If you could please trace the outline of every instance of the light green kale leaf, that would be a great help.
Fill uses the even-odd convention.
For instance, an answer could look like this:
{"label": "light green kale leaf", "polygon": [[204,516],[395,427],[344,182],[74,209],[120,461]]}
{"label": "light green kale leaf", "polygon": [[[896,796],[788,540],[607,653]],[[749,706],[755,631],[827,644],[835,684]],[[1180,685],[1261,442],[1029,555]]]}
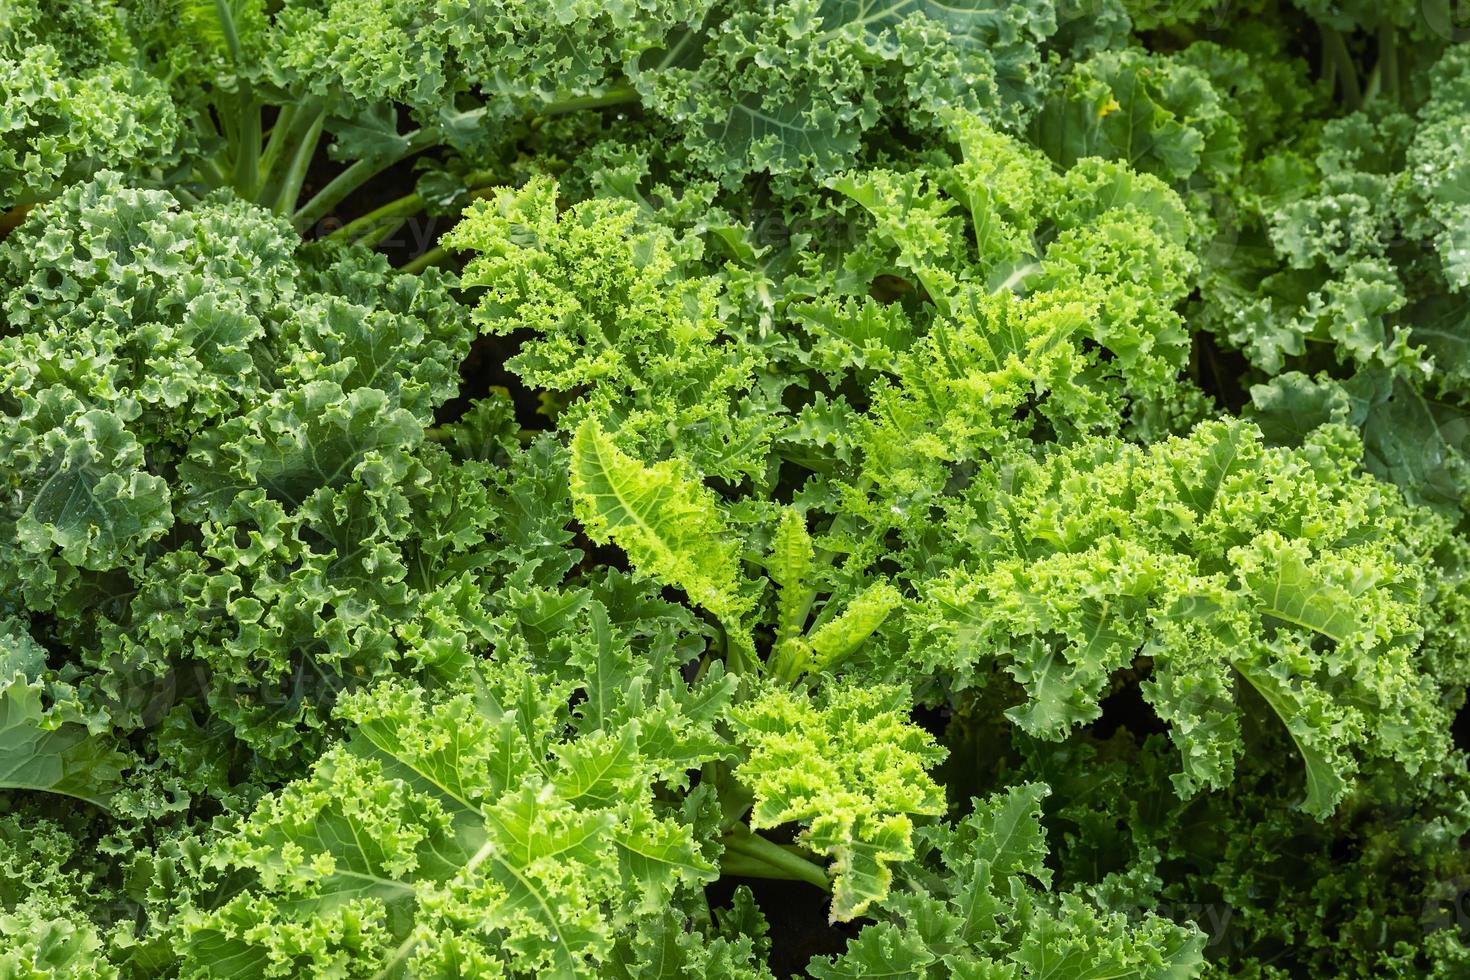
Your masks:
{"label": "light green kale leaf", "polygon": [[711,939],[701,931],[687,929],[684,917],[675,910],[668,911],[659,926],[640,930],[619,961],[610,965],[609,975],[632,980],[702,980],[708,976],[734,980],[773,980],[774,976],[765,962],[772,942],[767,936],[768,926],[748,887],[742,884],[735,890],[731,908],[714,910],[719,934]]}
{"label": "light green kale leaf", "polygon": [[973,556],[936,581],[929,593],[937,641],[927,662],[965,672],[988,661],[1000,664],[1027,691],[1027,700],[1006,713],[1028,733],[1055,740],[1097,717],[1109,678],[1130,666],[1149,671],[1141,693],[1169,726],[1184,763],[1175,785],[1184,794],[1228,783],[1243,745],[1242,717],[1263,702],[1292,736],[1306,766],[1305,809],[1324,817],[1349,791],[1361,760],[1386,759],[1415,772],[1443,752],[1446,720],[1425,651],[1437,533],[1396,492],[1355,471],[1359,446],[1340,425],[1317,430],[1301,449],[1267,449],[1250,423],[1218,420],[1144,450],[1111,440],[1087,442],[1037,460],[1018,460],[970,490],[971,507],[955,512],[954,527],[973,546]]}
{"label": "light green kale leaf", "polygon": [[889,893],[895,868],[913,857],[915,821],[944,814],[944,794],[926,772],[946,755],[929,734],[908,721],[908,693],[900,688],[834,682],[824,685],[815,700],[799,692],[769,687],[732,711],[738,740],[749,752],[734,775],[755,797],[749,827],[758,830],[796,821],[802,828],[797,842],[814,853],[833,859],[831,921],[846,921],[862,915]]}
{"label": "light green kale leaf", "polygon": [[872,912],[877,923],[866,926],[840,957],[813,959],[807,970],[820,980],[873,977],[939,978],[957,976],[986,978],[1080,980],[1107,976],[1140,980],[1185,980],[1198,974],[1204,935],[1150,914],[1139,920],[1095,906],[1080,892],[1052,892],[1040,801],[1049,793],[1046,784],[1030,783],[974,802],[974,812],[955,824],[939,824],[919,831],[915,859],[901,866],[899,886]]}
{"label": "light green kale leaf", "polygon": [[492,334],[529,328],[536,333],[507,364],[529,385],[557,392],[585,392],[559,421],[568,430],[589,414],[617,427],[625,445],[653,458],[682,454],[704,470],[733,480],[764,475],[764,452],[775,426],[759,400],[752,397],[754,354],[741,346],[723,343],[721,282],[692,268],[670,230],[643,220],[628,202],[591,200],[559,214],[556,183],[538,178],[519,190],[506,189],[474,207],[446,239],[447,248],[475,251],[461,278],[466,287],[483,287],[475,309],[476,321]]}
{"label": "light green kale leaf", "polygon": [[[962,159],[949,168],[855,172],[832,180],[833,187],[862,206],[869,219],[861,253],[876,274],[903,277],[921,302],[904,305],[914,339],[892,353],[891,375],[877,377],[868,390],[868,417],[859,422],[866,478],[894,496],[905,511],[942,491],[955,465],[986,460],[997,446],[1031,439],[1038,428],[1061,438],[1117,428],[1131,402],[1133,427],[1151,435],[1169,431],[1199,410],[1178,378],[1187,356],[1187,333],[1175,308],[1187,292],[1192,261],[1186,247],[1190,223],[1177,196],[1159,181],[1112,163],[1087,159],[1061,176],[1034,150],[968,116],[952,122]],[[851,288],[869,289],[872,283],[858,279]]]}
{"label": "light green kale leaf", "polygon": [[67,685],[55,682],[47,668],[45,653],[18,619],[0,619],[0,791],[29,791],[60,794],[106,809],[113,793],[121,786],[121,774],[131,763],[107,729],[107,718],[87,712]]}
{"label": "light green kale leaf", "polygon": [[120,898],[106,879],[106,871],[86,851],[86,842],[77,838],[77,822],[58,821],[24,810],[0,816],[0,944],[0,975],[45,980],[114,980],[121,975],[109,958],[106,932],[90,919],[89,912]]}
{"label": "light green kale leaf", "polygon": [[570,477],[574,506],[591,539],[599,543],[611,541],[626,551],[638,573],[684,590],[694,604],[709,611],[745,646],[751,645],[742,620],[753,604],[739,575],[740,561],[739,542],[725,521],[715,496],[672,460],[649,466],[621,451],[596,421],[588,419],[577,430],[571,444]]}
{"label": "light green kale leaf", "polygon": [[[311,775],[268,798],[220,849],[221,862],[252,873],[255,882],[215,910],[194,912],[185,925],[185,963],[216,976],[311,975],[373,976],[480,975],[598,976],[629,932],[659,925],[676,896],[713,879],[717,873],[676,806],[663,802],[655,788],[685,783],[687,771],[731,751],[711,727],[732,687],[712,675],[693,693],[675,676],[656,678],[658,686],[674,683],[696,707],[682,718],[693,743],[708,746],[702,755],[661,756],[662,724],[673,720],[651,689],[623,687],[625,711],[601,709],[618,687],[610,677],[564,682],[503,663],[434,694],[397,680],[344,698],[339,709],[354,733],[315,763]],[[591,611],[588,657],[614,664],[625,640],[611,632],[599,606]],[[567,713],[567,696],[582,687],[588,694],[584,708]]]}

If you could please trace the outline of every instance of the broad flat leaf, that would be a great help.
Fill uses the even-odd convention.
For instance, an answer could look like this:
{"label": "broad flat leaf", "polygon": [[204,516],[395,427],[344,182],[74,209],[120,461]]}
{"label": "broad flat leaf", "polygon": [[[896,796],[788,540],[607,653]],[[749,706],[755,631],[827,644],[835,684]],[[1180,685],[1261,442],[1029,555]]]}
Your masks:
{"label": "broad flat leaf", "polygon": [[59,550],[63,558],[82,568],[115,568],[122,553],[162,534],[173,524],[170,494],[166,481],[142,470],[143,449],[115,414],[92,409],[58,423],[54,429],[37,424],[40,445],[31,451],[49,457],[28,474],[33,482],[21,496],[25,509],[16,526],[17,538],[25,548],[44,554],[51,546]]}
{"label": "broad flat leaf", "polygon": [[1386,372],[1362,371],[1343,385],[1351,402],[1349,421],[1361,426],[1366,469],[1401,487],[1408,498],[1449,514],[1461,511],[1470,492],[1470,412],[1462,398],[1441,398],[1401,379],[1392,378]]}
{"label": "broad flat leaf", "polygon": [[19,672],[0,682],[0,789],[22,790],[61,794],[106,808],[113,793],[121,787],[121,773],[129,764],[129,759],[117,750],[114,740],[106,735],[94,734],[65,710],[45,707],[45,684],[29,681]]}
{"label": "broad flat leaf", "polygon": [[1348,642],[1357,626],[1359,618],[1355,607],[1356,597],[1347,589],[1316,574],[1309,565],[1311,551],[1301,542],[1289,541],[1278,534],[1268,533],[1255,540],[1250,547],[1236,552],[1233,557],[1242,580],[1259,602],[1259,611],[1266,615],[1312,630],[1339,643]]}

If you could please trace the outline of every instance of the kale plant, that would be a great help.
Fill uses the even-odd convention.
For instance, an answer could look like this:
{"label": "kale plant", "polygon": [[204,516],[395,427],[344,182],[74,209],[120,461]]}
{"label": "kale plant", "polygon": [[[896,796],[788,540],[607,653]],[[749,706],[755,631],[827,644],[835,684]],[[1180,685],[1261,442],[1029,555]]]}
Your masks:
{"label": "kale plant", "polygon": [[11,0],[0,22],[0,978],[872,978],[1043,980],[1470,976],[1470,783],[1465,706],[1470,677],[1470,190],[1470,61],[1451,9],[1435,3],[813,0]]}

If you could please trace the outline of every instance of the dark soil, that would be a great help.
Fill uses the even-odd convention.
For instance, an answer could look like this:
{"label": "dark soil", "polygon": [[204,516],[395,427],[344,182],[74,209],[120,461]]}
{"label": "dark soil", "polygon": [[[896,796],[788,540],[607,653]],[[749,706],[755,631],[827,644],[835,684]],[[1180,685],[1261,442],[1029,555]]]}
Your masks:
{"label": "dark soil", "polygon": [[845,951],[848,941],[861,932],[862,922],[831,924],[827,921],[830,898],[814,886],[803,882],[725,876],[706,888],[706,896],[712,908],[727,906],[736,888],[742,885],[749,887],[768,922],[771,947],[768,963],[776,977],[804,977],[806,964],[815,956],[837,955]]}

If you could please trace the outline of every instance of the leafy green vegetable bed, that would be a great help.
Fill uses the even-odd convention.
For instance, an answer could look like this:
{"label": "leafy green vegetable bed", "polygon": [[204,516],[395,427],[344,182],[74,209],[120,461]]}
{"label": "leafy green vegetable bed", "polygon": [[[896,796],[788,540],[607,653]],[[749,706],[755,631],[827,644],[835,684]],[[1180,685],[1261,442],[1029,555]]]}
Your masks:
{"label": "leafy green vegetable bed", "polygon": [[990,980],[1470,978],[1470,23],[1446,0],[1025,0],[0,0],[0,978],[960,977]]}

